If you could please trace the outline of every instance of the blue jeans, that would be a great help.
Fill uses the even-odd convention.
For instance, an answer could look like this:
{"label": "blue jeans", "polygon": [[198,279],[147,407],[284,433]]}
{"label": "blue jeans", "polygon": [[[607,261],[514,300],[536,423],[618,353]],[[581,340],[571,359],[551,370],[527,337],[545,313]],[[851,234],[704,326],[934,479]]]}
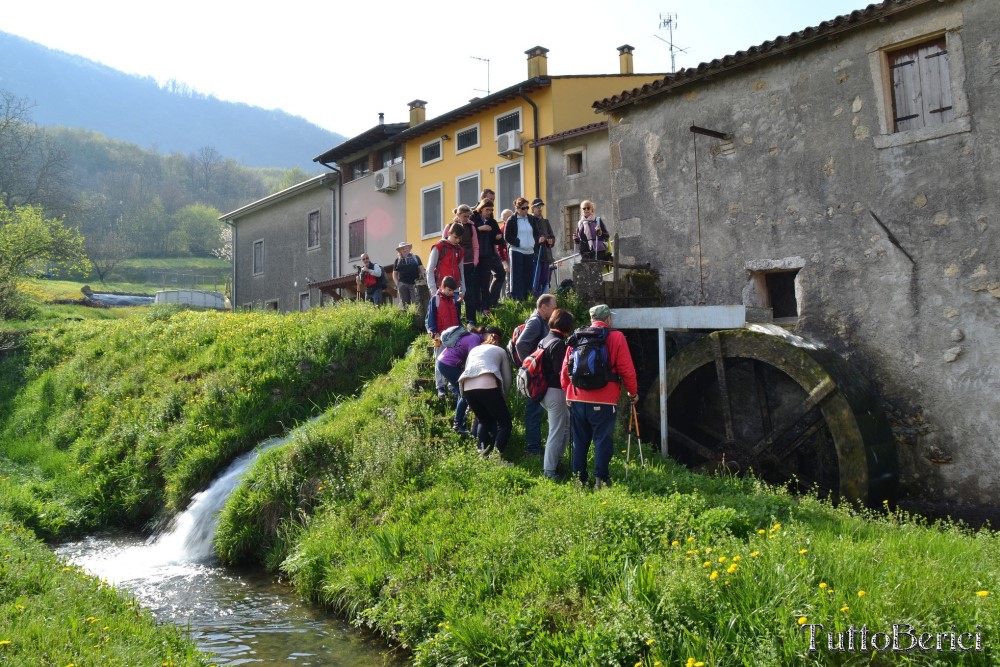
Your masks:
{"label": "blue jeans", "polygon": [[541,431],[541,424],[544,408],[541,402],[535,402],[527,399],[525,413],[525,429],[526,451],[530,454],[539,454],[542,452]]}
{"label": "blue jeans", "polygon": [[594,441],[594,476],[606,481],[609,479],[609,465],[613,450],[612,440],[616,417],[616,407],[612,405],[574,401],[571,407],[571,425],[573,445],[572,458],[573,475],[585,482],[587,478],[586,464],[591,441]]}
{"label": "blue jeans", "polygon": [[535,267],[535,254],[524,254],[511,250],[509,254],[511,273],[510,277],[511,293],[511,297],[516,300],[523,300],[527,295],[531,293]]}
{"label": "blue jeans", "polygon": [[445,379],[451,385],[458,397],[455,410],[454,423],[456,425],[464,426],[466,422],[466,417],[468,408],[468,404],[461,392],[459,387],[458,380],[463,371],[462,367],[451,366],[438,362],[436,365],[439,372]]}

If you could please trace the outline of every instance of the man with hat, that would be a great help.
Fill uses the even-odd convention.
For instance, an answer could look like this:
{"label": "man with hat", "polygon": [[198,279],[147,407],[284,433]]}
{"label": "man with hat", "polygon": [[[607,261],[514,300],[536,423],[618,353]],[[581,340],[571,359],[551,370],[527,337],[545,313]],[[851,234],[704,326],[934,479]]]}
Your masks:
{"label": "man with hat", "polygon": [[415,283],[424,276],[424,269],[420,258],[411,252],[412,244],[403,240],[397,247],[398,256],[394,261],[392,273],[393,280],[397,288],[401,307],[405,309],[412,303],[419,304]]}
{"label": "man with hat", "polygon": [[536,276],[533,282],[533,291],[537,297],[547,291],[550,283],[551,268],[554,258],[552,249],[555,243],[555,236],[549,220],[543,216],[544,200],[536,197],[531,203],[531,214],[537,218],[539,222],[538,226],[540,237],[540,254],[536,269]]}
{"label": "man with hat", "polygon": [[[572,468],[574,476],[584,483],[587,478],[586,464],[591,440],[594,444],[594,466],[595,488],[610,486],[609,465],[613,450],[613,434],[622,383],[633,406],[638,400],[636,372],[626,340],[622,332],[611,329],[613,313],[607,305],[599,304],[590,309],[591,326],[578,329],[566,340],[567,348],[560,379],[570,410],[572,441]],[[603,366],[599,361],[595,363],[593,358],[604,359],[603,378],[584,372]]]}

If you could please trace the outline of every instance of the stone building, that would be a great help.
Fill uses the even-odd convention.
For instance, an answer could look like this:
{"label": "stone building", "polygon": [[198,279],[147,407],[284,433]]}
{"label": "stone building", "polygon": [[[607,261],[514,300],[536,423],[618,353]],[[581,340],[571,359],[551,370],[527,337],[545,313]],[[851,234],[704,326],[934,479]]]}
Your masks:
{"label": "stone building", "polygon": [[873,380],[892,422],[904,490],[933,499],[995,505],[1000,503],[1000,173],[1000,16],[996,0],[889,0],[597,102],[595,108],[609,117],[613,209],[623,262],[650,263],[658,270],[667,305],[734,304],[771,308],[777,323],[828,346]]}

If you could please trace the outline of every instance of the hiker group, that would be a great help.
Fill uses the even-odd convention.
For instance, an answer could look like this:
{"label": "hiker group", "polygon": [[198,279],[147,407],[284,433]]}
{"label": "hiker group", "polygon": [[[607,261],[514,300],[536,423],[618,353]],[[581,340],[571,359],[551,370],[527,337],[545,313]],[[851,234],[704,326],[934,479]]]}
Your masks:
{"label": "hiker group", "polygon": [[[473,326],[477,323],[479,315],[489,313],[505,295],[520,301],[530,295],[537,297],[549,291],[556,269],[556,259],[553,252],[556,238],[549,220],[544,216],[545,202],[539,198],[530,201],[523,197],[513,200],[513,209],[504,209],[497,219],[494,190],[484,189],[476,206],[461,204],[453,210],[453,220],[444,226],[441,239],[432,245],[426,267],[419,257],[412,253],[412,244],[405,241],[399,243],[391,271],[402,308],[418,302],[416,285],[425,277],[430,296],[436,295],[445,276],[453,276],[460,306],[465,310],[463,319]],[[608,260],[610,235],[593,202],[586,200],[581,203],[581,216],[574,234],[574,241],[581,258],[589,260]],[[364,253],[357,275],[358,291],[367,300],[381,305],[387,282],[385,269]]]}
{"label": "hiker group", "polygon": [[[526,398],[524,421],[527,454],[543,456],[543,474],[550,479],[560,479],[560,465],[568,444],[572,442],[571,465],[572,477],[587,482],[587,460],[591,442],[594,446],[594,476],[596,489],[610,485],[609,466],[613,451],[613,434],[622,385],[633,407],[638,400],[636,373],[623,333],[611,328],[613,313],[604,303],[590,308],[590,326],[574,329],[574,316],[568,311],[556,307],[556,296],[547,293],[537,298],[535,311],[507,337],[498,327],[463,326],[459,321],[454,277],[445,276],[429,307],[426,324],[434,342],[438,397],[446,400],[449,390],[456,398],[452,429],[461,434],[475,436],[480,454],[486,456],[495,451],[502,459],[507,451],[514,422],[507,398],[513,386]],[[543,412],[548,418],[548,434],[543,448],[541,430]],[[468,411],[474,414],[472,430],[468,429]]]}

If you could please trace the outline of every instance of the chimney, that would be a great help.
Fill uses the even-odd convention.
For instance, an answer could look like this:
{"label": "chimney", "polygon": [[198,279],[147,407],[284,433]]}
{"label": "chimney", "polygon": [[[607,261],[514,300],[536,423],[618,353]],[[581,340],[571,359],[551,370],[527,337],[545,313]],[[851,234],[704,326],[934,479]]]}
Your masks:
{"label": "chimney", "polygon": [[547,57],[548,49],[540,46],[536,46],[524,52],[528,57],[528,79],[547,76]]}
{"label": "chimney", "polygon": [[618,47],[620,64],[620,74],[625,75],[629,75],[634,74],[633,56],[632,55],[635,48],[627,44]]}
{"label": "chimney", "polygon": [[384,113],[379,111],[378,116],[379,120],[378,125],[380,126],[384,125]]}
{"label": "chimney", "polygon": [[409,127],[413,127],[426,121],[426,106],[427,102],[418,99],[408,103],[410,111]]}

